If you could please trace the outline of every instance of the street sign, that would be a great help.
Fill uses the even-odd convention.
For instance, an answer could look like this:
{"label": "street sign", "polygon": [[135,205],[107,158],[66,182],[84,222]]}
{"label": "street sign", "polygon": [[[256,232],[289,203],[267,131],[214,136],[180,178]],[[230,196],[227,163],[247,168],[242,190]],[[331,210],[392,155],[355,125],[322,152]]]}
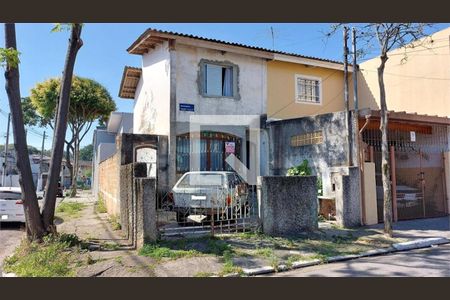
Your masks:
{"label": "street sign", "polygon": [[190,111],[194,112],[195,111],[195,107],[194,104],[182,103],[180,103],[179,106],[179,110],[182,111]]}

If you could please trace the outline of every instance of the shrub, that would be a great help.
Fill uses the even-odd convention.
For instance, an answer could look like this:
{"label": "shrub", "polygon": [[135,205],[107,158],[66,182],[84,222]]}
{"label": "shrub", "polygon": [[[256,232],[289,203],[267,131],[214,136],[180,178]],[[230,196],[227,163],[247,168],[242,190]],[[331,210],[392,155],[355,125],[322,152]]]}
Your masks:
{"label": "shrub", "polygon": [[300,165],[293,167],[289,168],[286,175],[289,176],[308,176],[312,174],[311,168],[310,168],[308,164],[308,160],[305,159]]}

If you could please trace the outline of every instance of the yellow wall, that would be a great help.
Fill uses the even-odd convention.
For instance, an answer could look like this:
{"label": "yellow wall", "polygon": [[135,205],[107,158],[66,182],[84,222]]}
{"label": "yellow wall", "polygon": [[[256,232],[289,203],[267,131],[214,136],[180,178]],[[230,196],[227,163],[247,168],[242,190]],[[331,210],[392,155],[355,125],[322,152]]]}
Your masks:
{"label": "yellow wall", "polygon": [[[450,47],[449,43],[450,35],[450,27],[432,35],[432,43],[425,41],[422,46],[406,49],[407,59],[403,64],[401,59],[405,58],[405,49],[394,50],[389,53],[384,75],[387,99],[387,105],[389,110],[410,112],[415,113],[450,117]],[[379,92],[377,74],[377,68],[380,62],[378,57],[360,64],[360,73],[358,85],[361,107],[368,107],[374,109],[379,109]]]}
{"label": "yellow wall", "polygon": [[[267,84],[268,88],[267,101],[267,114],[268,118],[283,119],[295,118],[310,115],[315,115],[344,110],[344,92],[343,94],[344,80],[343,71],[320,67],[308,66],[289,62],[277,61],[269,61],[267,65]],[[322,104],[304,104],[295,102],[295,74],[319,77],[322,79]],[[349,92],[350,107],[353,107],[353,98],[351,78],[351,72],[349,75],[349,84],[350,94]]]}

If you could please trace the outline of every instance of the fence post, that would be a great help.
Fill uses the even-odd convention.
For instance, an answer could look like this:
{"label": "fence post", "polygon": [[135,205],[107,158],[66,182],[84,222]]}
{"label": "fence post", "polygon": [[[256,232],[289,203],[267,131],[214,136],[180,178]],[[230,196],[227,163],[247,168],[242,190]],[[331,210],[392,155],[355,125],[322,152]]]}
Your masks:
{"label": "fence post", "polygon": [[135,178],[135,190],[136,214],[136,247],[141,248],[145,242],[153,242],[157,240],[156,207],[156,178]]}

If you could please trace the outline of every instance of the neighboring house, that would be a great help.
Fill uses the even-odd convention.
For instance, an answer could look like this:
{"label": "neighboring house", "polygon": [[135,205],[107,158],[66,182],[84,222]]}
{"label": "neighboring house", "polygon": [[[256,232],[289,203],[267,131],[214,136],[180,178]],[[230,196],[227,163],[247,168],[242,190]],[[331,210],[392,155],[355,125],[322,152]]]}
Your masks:
{"label": "neighboring house", "polygon": [[[391,51],[385,71],[385,82],[389,115],[388,137],[391,155],[394,207],[394,219],[406,219],[441,216],[449,214],[450,198],[450,117],[450,63],[449,28],[431,35],[432,42],[419,46]],[[332,72],[321,67],[306,68],[300,64],[288,64],[270,60],[268,64],[268,113],[271,151],[270,168],[271,174],[284,175],[288,168],[299,164],[306,158],[314,170],[323,180],[325,194],[332,194],[334,190],[331,173],[334,167],[347,165],[350,152],[355,159],[359,157],[356,147],[349,149],[343,94],[342,73]],[[361,133],[362,166],[361,174],[365,185],[362,191],[362,205],[365,209],[366,223],[375,223],[383,219],[383,192],[381,178],[381,143],[377,70],[379,57],[359,64],[358,80],[359,120],[357,128]],[[300,84],[309,87],[308,103],[299,97]],[[352,86],[350,85],[350,108],[353,114],[353,103]],[[293,99],[280,103],[280,99]]]}
{"label": "neighboring house", "polygon": [[[385,70],[384,80],[385,84],[388,110],[424,115],[446,117],[450,117],[450,27],[412,44],[417,46],[404,49],[397,49],[389,52]],[[381,60],[377,57],[360,63],[360,79],[358,83],[361,106],[376,110],[380,108],[377,68]]]}
{"label": "neighboring house", "polygon": [[98,186],[99,182],[98,173],[98,167],[100,163],[114,155],[116,151],[116,136],[122,133],[131,133],[133,130],[133,113],[113,112],[110,115],[107,126],[99,126],[94,130],[93,137],[93,148],[92,171],[92,192],[97,198],[98,194]]}

